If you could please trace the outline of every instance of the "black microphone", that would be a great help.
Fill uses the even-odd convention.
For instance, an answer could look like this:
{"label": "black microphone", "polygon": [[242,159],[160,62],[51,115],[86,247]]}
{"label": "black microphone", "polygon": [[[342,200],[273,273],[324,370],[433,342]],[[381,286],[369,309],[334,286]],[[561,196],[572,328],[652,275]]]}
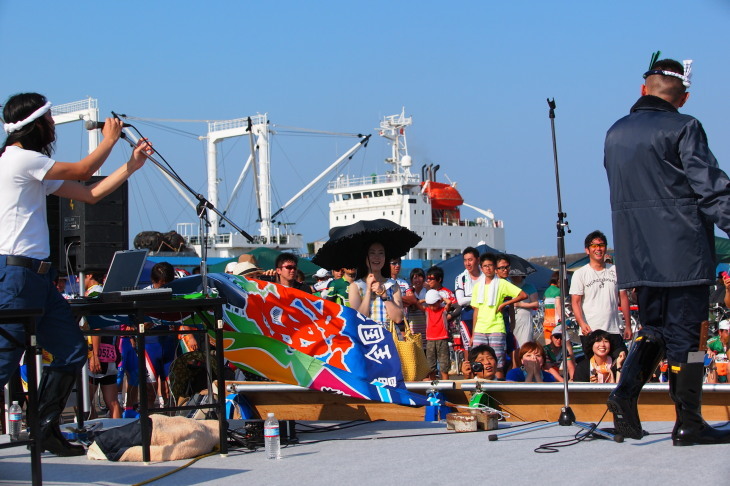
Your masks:
{"label": "black microphone", "polygon": [[[88,130],[103,129],[105,122],[101,121],[97,121],[87,120],[85,123],[85,128]],[[132,125],[127,123],[123,123],[123,127],[132,127]]]}

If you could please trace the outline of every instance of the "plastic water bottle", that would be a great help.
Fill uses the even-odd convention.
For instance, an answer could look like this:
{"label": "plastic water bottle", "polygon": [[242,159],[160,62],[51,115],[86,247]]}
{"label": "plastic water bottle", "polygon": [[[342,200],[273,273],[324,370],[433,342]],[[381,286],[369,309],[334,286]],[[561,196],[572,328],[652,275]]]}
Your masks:
{"label": "plastic water bottle", "polygon": [[281,459],[280,442],[280,434],[279,423],[274,414],[270,412],[268,415],[264,425],[264,438],[266,455],[268,459]]}
{"label": "plastic water bottle", "polygon": [[13,402],[8,412],[9,416],[9,433],[11,441],[18,441],[20,436],[21,431],[22,419],[22,409],[19,405],[17,401],[13,401]]}

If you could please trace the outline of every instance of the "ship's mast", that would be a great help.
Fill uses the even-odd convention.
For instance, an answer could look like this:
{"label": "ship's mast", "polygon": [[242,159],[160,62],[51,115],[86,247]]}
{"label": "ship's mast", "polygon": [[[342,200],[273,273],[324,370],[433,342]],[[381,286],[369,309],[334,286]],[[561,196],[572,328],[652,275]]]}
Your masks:
{"label": "ship's mast", "polygon": [[[268,241],[272,233],[271,213],[270,174],[270,148],[268,140],[269,132],[267,114],[251,116],[251,131],[256,138],[255,148],[258,155],[254,157],[257,192],[257,200],[261,217],[259,229],[259,234]],[[248,117],[233,120],[208,122],[207,149],[208,199],[214,206],[218,207],[218,187],[219,181],[217,167],[217,144],[224,139],[239,136],[250,136],[248,129]],[[218,215],[210,213],[210,235],[213,240],[218,233]]]}
{"label": "ship's mast", "polygon": [[412,117],[406,117],[404,107],[401,114],[387,116],[381,121],[379,135],[389,140],[391,145],[392,152],[392,156],[384,160],[388,163],[393,165],[395,174],[401,174],[410,175],[411,159],[408,153],[406,135],[406,128],[412,124]]}
{"label": "ship's mast", "polygon": [[[79,121],[91,121],[95,122],[99,120],[98,100],[90,97],[84,100],[53,106],[51,111],[55,125]],[[92,153],[99,144],[99,136],[100,130],[88,130],[88,153]]]}

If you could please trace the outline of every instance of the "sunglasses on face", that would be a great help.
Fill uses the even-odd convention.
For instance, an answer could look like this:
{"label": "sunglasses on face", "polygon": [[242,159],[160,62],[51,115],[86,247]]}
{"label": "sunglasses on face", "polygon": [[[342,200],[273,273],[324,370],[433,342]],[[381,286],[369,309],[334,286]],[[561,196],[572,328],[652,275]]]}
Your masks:
{"label": "sunglasses on face", "polygon": [[607,245],[605,244],[591,244],[590,243],[589,248],[592,249],[606,248]]}
{"label": "sunglasses on face", "polygon": [[501,266],[495,268],[498,270],[506,270],[510,268],[510,266],[508,265],[506,266]]}
{"label": "sunglasses on face", "polygon": [[280,267],[280,268],[288,270],[296,270],[297,268],[297,266],[295,265],[284,265]]}

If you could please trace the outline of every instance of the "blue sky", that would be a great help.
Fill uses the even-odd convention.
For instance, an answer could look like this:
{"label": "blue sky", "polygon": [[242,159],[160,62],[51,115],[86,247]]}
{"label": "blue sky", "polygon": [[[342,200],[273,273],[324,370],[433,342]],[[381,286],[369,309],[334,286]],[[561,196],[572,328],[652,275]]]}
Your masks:
{"label": "blue sky", "polygon": [[[730,153],[726,116],[730,109],[727,93],[730,2],[724,0],[674,1],[577,1],[453,2],[417,1],[324,2],[74,1],[0,1],[0,42],[3,47],[0,99],[21,91],[39,91],[58,105],[91,96],[99,100],[102,117],[113,111],[147,119],[225,120],[266,112],[273,124],[341,132],[374,133],[382,116],[399,113],[403,105],[414,120],[408,140],[415,168],[425,163],[441,164],[439,176],[456,182],[467,203],[492,210],[505,223],[508,251],[525,256],[555,255],[556,192],[547,97],[557,100],[556,123],[563,203],[572,231],[566,238],[567,252],[580,252],[585,234],[597,228],[611,234],[610,208],[602,156],[604,132],[634,104],[652,52],[660,49],[665,57],[694,60],[692,95],[683,111],[702,120],[719,164],[727,170]],[[350,139],[287,137],[275,138],[272,157],[276,201],[283,203],[353,143]],[[150,165],[133,177],[130,231],[174,229],[176,222],[193,222],[195,217]],[[136,123],[188,183],[204,191],[204,145],[194,137],[206,133],[205,123],[163,123],[190,135],[175,135],[154,125]],[[296,221],[306,240],[326,239],[328,226],[325,183],[286,213],[285,220]],[[226,141],[221,151],[221,193],[229,192],[248,153],[248,140]],[[345,173],[384,172],[388,146],[376,134],[367,149],[355,155]],[[77,160],[84,154],[86,135],[80,124],[59,127],[58,160]],[[245,196],[232,209],[233,219],[249,233],[256,233],[253,197]],[[120,142],[102,172],[107,174],[129,155],[129,149]]]}

